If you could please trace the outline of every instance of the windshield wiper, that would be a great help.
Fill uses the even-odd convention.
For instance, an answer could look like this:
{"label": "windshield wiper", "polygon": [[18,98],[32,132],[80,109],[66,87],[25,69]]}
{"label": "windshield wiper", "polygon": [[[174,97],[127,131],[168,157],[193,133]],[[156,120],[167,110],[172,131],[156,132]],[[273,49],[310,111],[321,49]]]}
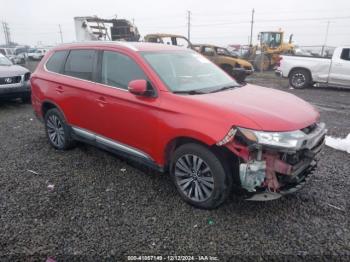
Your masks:
{"label": "windshield wiper", "polygon": [[207,93],[199,90],[179,90],[177,91],[173,91],[173,93],[180,94],[188,94],[192,95],[197,94],[205,94]]}
{"label": "windshield wiper", "polygon": [[225,86],[218,89],[212,90],[210,93],[218,92],[231,89],[238,87],[241,87],[241,85],[232,85],[228,86]]}

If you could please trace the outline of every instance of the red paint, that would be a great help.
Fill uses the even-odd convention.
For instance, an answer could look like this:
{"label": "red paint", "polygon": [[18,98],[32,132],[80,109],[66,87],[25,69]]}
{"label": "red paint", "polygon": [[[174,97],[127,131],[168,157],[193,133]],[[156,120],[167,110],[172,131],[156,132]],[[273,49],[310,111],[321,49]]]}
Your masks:
{"label": "red paint", "polygon": [[[152,69],[143,59],[139,52],[122,45],[101,42],[97,43],[65,45],[56,48],[47,53],[31,77],[33,106],[36,113],[42,117],[42,102],[51,101],[62,111],[68,124],[86,129],[109,138],[134,147],[147,153],[161,166],[165,164],[165,148],[173,140],[180,137],[186,137],[196,139],[207,145],[213,145],[224,137],[232,126],[239,126],[258,130],[273,131],[289,131],[303,128],[315,122],[319,117],[318,112],[308,103],[291,94],[268,88],[250,85],[226,91],[201,95],[181,95],[170,92],[165,85]],[[83,48],[102,50],[116,51],[127,55],[135,61],[145,73],[156,90],[157,97],[137,96],[127,91],[109,87],[98,83],[94,83],[49,72],[44,69],[45,63],[54,50],[77,49]],[[164,50],[179,50],[177,47],[147,43],[129,43],[140,51],[160,52]]]}

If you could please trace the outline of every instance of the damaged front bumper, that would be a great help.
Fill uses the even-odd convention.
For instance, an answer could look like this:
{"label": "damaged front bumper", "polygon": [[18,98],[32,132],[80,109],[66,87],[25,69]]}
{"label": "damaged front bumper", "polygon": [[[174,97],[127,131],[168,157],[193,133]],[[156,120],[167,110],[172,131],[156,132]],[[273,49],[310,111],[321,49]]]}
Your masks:
{"label": "damaged front bumper", "polygon": [[316,157],[324,145],[324,140],[326,132],[325,126],[322,122],[321,124],[314,124],[313,128],[304,129],[305,135],[296,142],[294,147],[283,147],[263,145],[256,143],[250,143],[239,133],[239,129],[235,132],[231,130],[229,138],[225,137],[225,146],[241,159],[239,170],[240,185],[248,194],[248,200],[264,201],[277,199],[284,195],[290,194],[296,192],[304,186],[306,179],[316,168],[317,164]]}

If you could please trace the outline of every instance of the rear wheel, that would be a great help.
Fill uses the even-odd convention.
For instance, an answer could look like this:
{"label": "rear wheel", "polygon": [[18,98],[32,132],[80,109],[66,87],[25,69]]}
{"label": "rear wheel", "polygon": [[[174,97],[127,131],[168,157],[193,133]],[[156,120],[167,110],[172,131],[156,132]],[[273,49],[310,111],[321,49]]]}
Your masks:
{"label": "rear wheel", "polygon": [[310,74],[307,70],[303,69],[295,69],[297,70],[293,70],[289,76],[289,82],[291,86],[297,89],[302,89],[307,87],[310,86],[311,82],[311,78]]}
{"label": "rear wheel", "polygon": [[71,136],[71,131],[69,126],[67,125],[65,120],[62,114],[58,109],[54,108],[48,110],[45,115],[45,128],[47,137],[51,145],[55,148],[61,150],[65,150],[70,148],[74,146],[75,142]]}
{"label": "rear wheel", "polygon": [[184,200],[194,206],[201,208],[210,209],[215,208],[224,202],[228,196],[232,186],[232,180],[225,163],[221,158],[206,147],[202,145],[193,143],[189,143],[181,146],[174,153],[171,166],[171,176],[180,195]]}

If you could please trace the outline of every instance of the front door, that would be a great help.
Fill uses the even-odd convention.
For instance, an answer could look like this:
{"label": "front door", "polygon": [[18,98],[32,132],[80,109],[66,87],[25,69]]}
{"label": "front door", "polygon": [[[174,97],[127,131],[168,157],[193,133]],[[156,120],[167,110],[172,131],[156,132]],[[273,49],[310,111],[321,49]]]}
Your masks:
{"label": "front door", "polygon": [[131,94],[128,90],[128,83],[133,80],[142,79],[150,81],[139,65],[130,57],[122,52],[110,51],[103,51],[100,72],[99,94],[96,95],[96,99],[99,109],[96,116],[100,122],[97,133],[117,143],[136,149],[149,155],[152,155],[155,140],[158,132],[157,127],[158,127],[157,108],[159,104],[159,99],[155,97],[138,96]]}

